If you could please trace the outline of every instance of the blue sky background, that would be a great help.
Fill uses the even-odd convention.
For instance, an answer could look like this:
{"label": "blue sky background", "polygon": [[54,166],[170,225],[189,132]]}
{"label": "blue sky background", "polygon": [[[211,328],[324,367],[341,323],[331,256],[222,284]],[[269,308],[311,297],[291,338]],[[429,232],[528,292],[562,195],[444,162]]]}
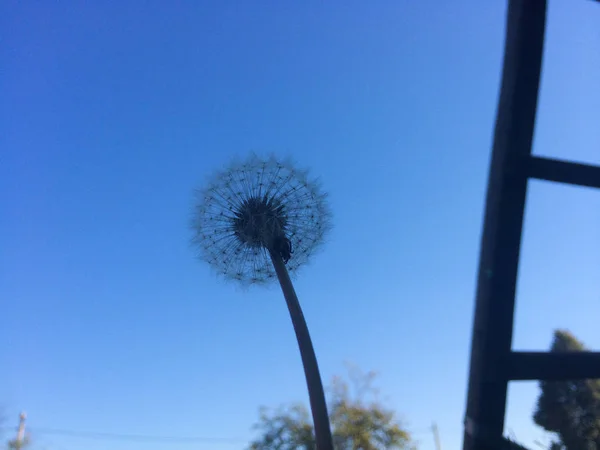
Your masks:
{"label": "blue sky background", "polygon": [[[382,1],[378,2],[158,2],[20,2],[9,0],[0,5],[0,307],[0,400],[11,427],[21,409],[28,411],[30,431],[39,448],[51,450],[175,450],[241,449],[251,437],[259,406],[307,400],[301,363],[288,313],[278,289],[241,290],[214,277],[207,265],[196,260],[188,242],[193,189],[233,157],[254,150],[290,155],[324,181],[335,216],[335,228],[326,247],[296,284],[307,317],[325,381],[344,372],[344,360],[381,373],[379,385],[426,450],[433,449],[430,423],[438,422],[444,448],[460,448],[476,273],[486,181],[503,53],[505,2]],[[569,328],[592,348],[600,349],[597,318],[600,313],[600,194],[589,190],[533,182],[529,196],[518,295],[514,348],[547,349],[555,327]],[[535,153],[600,164],[600,100],[599,5],[589,1],[551,1]],[[511,386],[507,426],[527,445],[543,435],[529,420],[537,393],[535,382]],[[229,438],[233,441],[181,444],[91,440],[44,433],[45,428],[132,434]]]}

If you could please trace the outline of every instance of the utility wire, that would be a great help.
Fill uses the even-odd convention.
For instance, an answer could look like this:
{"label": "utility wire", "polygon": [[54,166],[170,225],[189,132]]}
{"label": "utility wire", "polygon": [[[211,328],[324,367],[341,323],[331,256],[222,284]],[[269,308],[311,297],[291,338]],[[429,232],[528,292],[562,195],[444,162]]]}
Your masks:
{"label": "utility wire", "polygon": [[[142,435],[119,433],[85,431],[51,428],[30,427],[31,434],[41,435],[53,435],[95,440],[116,440],[136,442],[175,443],[184,444],[207,443],[227,443],[236,444],[249,442],[251,439],[219,437],[199,436],[168,436]],[[431,427],[427,429],[411,430],[411,435],[427,433],[431,432]],[[18,427],[0,427],[0,430],[14,430]]]}
{"label": "utility wire", "polygon": [[191,444],[192,443],[236,443],[247,442],[247,439],[235,438],[211,437],[198,437],[156,436],[115,433],[80,431],[62,429],[46,428],[32,428],[29,429],[35,434],[48,435],[59,435],[80,438],[99,440],[121,440],[143,442],[154,442]]}

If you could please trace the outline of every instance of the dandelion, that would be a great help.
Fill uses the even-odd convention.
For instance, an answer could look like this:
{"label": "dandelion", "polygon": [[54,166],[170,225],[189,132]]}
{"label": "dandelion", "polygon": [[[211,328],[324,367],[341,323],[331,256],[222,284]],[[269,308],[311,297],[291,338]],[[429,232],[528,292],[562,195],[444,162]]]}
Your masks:
{"label": "dandelion", "polygon": [[333,450],[331,434],[324,392],[316,358],[308,330],[289,272],[295,272],[308,261],[322,242],[331,225],[330,216],[325,194],[314,180],[309,179],[307,171],[298,171],[290,162],[281,162],[273,157],[264,160],[253,154],[248,160],[239,164],[234,164],[214,177],[203,191],[198,192],[193,228],[195,233],[193,241],[200,251],[200,257],[208,262],[221,276],[245,285],[264,284],[278,280],[288,307],[298,342],[306,378],[314,424],[318,450]]}

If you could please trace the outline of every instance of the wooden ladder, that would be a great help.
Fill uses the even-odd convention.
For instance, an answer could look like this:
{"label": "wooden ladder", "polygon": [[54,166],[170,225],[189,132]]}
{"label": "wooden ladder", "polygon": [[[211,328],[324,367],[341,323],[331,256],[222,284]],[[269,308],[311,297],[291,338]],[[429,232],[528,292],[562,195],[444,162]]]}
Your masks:
{"label": "wooden ladder", "polygon": [[545,31],[547,4],[546,0],[508,0],[508,8],[502,81],[497,114],[487,192],[483,233],[481,244],[470,366],[463,450],[481,450],[509,448],[503,434],[508,383],[514,380],[560,380],[600,378],[600,352],[577,352],[560,354],[545,352],[518,352],[512,350],[512,342],[517,274],[528,179],[536,179],[600,189],[600,167],[548,158],[533,156],[531,150],[535,122]]}

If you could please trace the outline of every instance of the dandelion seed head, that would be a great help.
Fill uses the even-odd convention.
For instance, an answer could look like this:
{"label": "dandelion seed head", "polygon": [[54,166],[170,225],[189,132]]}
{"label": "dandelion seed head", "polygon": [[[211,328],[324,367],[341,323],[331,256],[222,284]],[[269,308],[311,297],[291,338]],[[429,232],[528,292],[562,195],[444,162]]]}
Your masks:
{"label": "dandelion seed head", "polygon": [[290,161],[280,161],[273,157],[263,158],[253,155],[248,160],[234,163],[222,171],[214,175],[204,190],[198,192],[193,224],[194,235],[193,242],[199,252],[199,256],[206,261],[223,277],[234,280],[242,284],[264,284],[277,279],[270,259],[269,250],[280,237],[291,241],[293,253],[287,264],[288,271],[293,273],[308,261],[323,241],[331,226],[330,215],[326,196],[316,181],[310,179],[307,171],[297,170]]}

